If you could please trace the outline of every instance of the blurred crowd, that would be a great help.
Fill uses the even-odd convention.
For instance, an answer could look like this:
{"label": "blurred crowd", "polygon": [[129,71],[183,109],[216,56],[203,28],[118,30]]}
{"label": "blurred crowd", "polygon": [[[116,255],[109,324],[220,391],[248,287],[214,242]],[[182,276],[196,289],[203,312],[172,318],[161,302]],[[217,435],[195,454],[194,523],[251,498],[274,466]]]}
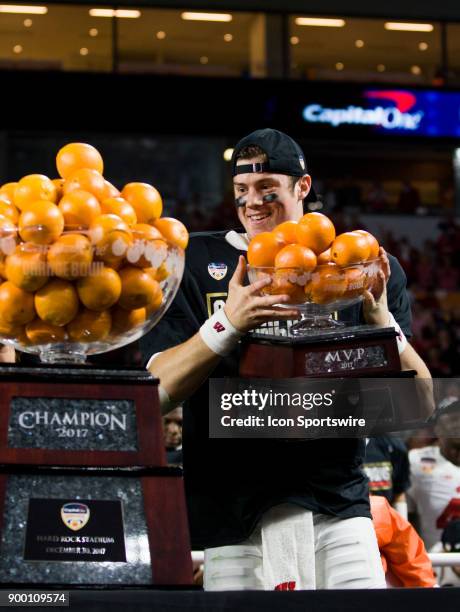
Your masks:
{"label": "blurred crowd", "polygon": [[413,345],[426,361],[433,377],[459,376],[460,372],[459,346],[460,334],[460,224],[452,217],[441,222],[441,231],[437,240],[426,240],[421,248],[415,248],[408,237],[401,240],[395,240],[389,231],[381,239],[387,250],[398,258],[407,275],[409,291],[412,301],[413,324]]}

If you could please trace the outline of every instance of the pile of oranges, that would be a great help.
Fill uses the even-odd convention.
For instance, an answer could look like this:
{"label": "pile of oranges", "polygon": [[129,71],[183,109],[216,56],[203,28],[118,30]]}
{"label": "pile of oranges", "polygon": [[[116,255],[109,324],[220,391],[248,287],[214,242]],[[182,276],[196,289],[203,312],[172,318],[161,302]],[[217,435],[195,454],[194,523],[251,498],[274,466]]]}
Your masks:
{"label": "pile of oranges", "polygon": [[152,185],[136,182],[126,184],[120,191],[103,177],[103,158],[92,145],[81,143],[70,143],[60,149],[56,157],[56,165],[60,178],[52,179],[40,174],[32,174],[0,187],[0,336],[30,345],[64,342],[89,342],[106,340],[110,336],[123,334],[145,322],[152,313],[160,308],[164,300],[162,286],[169,273],[166,262],[169,249],[186,249],[189,233],[181,222],[172,218],[161,218],[163,203],[159,193]]}
{"label": "pile of oranges", "polygon": [[259,276],[270,274],[272,283],[263,289],[264,293],[277,295],[286,294],[290,296],[290,304],[300,304],[308,301],[320,304],[326,304],[341,299],[350,299],[361,295],[364,290],[371,287],[372,277],[378,267],[374,264],[379,255],[379,244],[375,237],[367,231],[357,230],[336,235],[334,224],[327,216],[321,213],[314,212],[305,214],[298,222],[287,221],[277,226],[273,231],[257,234],[249,243],[247,256],[250,266],[256,269]]}

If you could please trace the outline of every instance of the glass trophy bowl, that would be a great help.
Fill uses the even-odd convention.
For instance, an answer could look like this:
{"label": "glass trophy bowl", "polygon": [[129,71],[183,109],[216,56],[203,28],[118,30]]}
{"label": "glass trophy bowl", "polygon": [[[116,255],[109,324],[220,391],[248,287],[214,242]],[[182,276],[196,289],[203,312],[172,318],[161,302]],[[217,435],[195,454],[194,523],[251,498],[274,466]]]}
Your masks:
{"label": "glass trophy bowl", "polygon": [[[43,363],[84,364],[87,356],[112,351],[136,340],[151,330],[160,320],[170,305],[180,285],[184,268],[184,250],[163,239],[153,239],[134,232],[113,231],[97,242],[88,230],[66,228],[59,238],[59,243],[42,244],[20,241],[18,233],[12,230],[0,236],[0,342],[14,346],[16,350],[37,355]],[[40,227],[33,227],[31,236],[40,235]]]}
{"label": "glass trophy bowl", "polygon": [[313,330],[330,329],[343,326],[343,322],[335,320],[333,313],[345,309],[362,301],[364,291],[368,290],[372,292],[379,286],[380,282],[378,274],[382,267],[382,262],[380,258],[364,262],[344,267],[340,267],[334,264],[323,264],[308,272],[299,268],[248,267],[248,276],[251,283],[264,278],[270,278],[271,283],[261,289],[261,295],[290,295],[289,302],[276,305],[282,308],[290,308],[295,307],[300,313],[300,321],[290,326],[290,333],[295,336],[306,336]]}

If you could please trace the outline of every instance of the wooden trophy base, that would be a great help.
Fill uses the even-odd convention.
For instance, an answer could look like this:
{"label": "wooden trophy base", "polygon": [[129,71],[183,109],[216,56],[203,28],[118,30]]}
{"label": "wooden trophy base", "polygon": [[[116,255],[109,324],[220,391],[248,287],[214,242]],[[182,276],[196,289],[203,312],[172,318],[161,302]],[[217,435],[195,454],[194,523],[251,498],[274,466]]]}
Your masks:
{"label": "wooden trophy base", "polygon": [[192,584],[192,569],[182,470],[167,466],[158,394],[158,382],[146,370],[104,370],[91,367],[51,366],[30,367],[2,366],[0,370],[0,584],[47,583],[77,585],[167,586]]}
{"label": "wooden trophy base", "polygon": [[244,378],[281,378],[312,377],[316,378],[329,377],[359,377],[398,376],[401,371],[401,365],[396,342],[396,333],[394,328],[379,328],[371,326],[359,326],[313,331],[305,337],[279,336],[254,333],[248,336],[243,342],[240,364],[240,376]]}

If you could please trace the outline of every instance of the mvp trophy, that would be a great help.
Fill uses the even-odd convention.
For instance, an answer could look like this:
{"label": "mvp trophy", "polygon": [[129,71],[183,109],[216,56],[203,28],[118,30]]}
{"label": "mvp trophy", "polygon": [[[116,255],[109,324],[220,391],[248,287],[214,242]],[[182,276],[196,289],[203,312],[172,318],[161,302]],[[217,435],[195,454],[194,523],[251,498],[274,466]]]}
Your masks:
{"label": "mvp trophy", "polygon": [[[280,271],[264,268],[248,268],[251,283],[269,273],[273,282],[267,287],[266,292],[289,293],[292,297],[292,302],[301,314],[301,320],[293,324],[281,322],[266,324],[247,336],[242,342],[240,365],[240,376],[255,388],[288,390],[290,383],[295,390],[330,390],[326,379],[335,379],[333,384],[340,383],[331,416],[357,415],[367,416],[365,436],[418,427],[430,414],[430,394],[414,379],[415,371],[402,371],[396,339],[397,333],[393,327],[382,328],[370,325],[346,324],[347,319],[357,320],[363,291],[374,287],[381,267],[381,261],[377,259],[347,268],[320,266],[312,273],[306,274],[299,270]],[[314,416],[326,416],[324,409]],[[333,317],[341,314],[341,321]]]}
{"label": "mvp trophy", "polygon": [[273,269],[255,268],[249,269],[250,279],[255,280],[265,274],[272,275],[272,285],[276,287],[279,293],[286,291],[292,294],[293,302],[301,314],[301,321],[292,325],[268,324],[252,333],[244,344],[240,366],[240,374],[245,377],[287,378],[300,377],[347,377],[399,375],[401,367],[396,341],[396,332],[394,328],[380,328],[369,325],[349,325],[334,318],[334,314],[358,307],[364,290],[372,287],[381,268],[380,259],[329,272],[326,266],[320,266],[314,273],[306,274],[294,269],[285,273],[281,280],[278,272]]}
{"label": "mvp trophy", "polygon": [[[3,335],[0,340],[13,345],[17,350],[37,355],[41,359],[37,366],[3,365],[0,369],[1,402],[0,423],[0,581],[2,585],[55,586],[143,586],[192,585],[192,569],[183,485],[180,468],[167,467],[158,395],[158,381],[145,370],[128,367],[112,369],[87,364],[85,357],[116,349],[134,341],[152,329],[171,303],[182,277],[184,257],[181,249],[168,246],[168,253],[162,264],[164,273],[158,303],[147,307],[140,321],[123,327],[113,308],[111,314],[81,310],[80,337],[70,324],[54,332],[42,324],[26,327],[14,335]],[[106,320],[112,321],[105,334],[98,333]]]}

